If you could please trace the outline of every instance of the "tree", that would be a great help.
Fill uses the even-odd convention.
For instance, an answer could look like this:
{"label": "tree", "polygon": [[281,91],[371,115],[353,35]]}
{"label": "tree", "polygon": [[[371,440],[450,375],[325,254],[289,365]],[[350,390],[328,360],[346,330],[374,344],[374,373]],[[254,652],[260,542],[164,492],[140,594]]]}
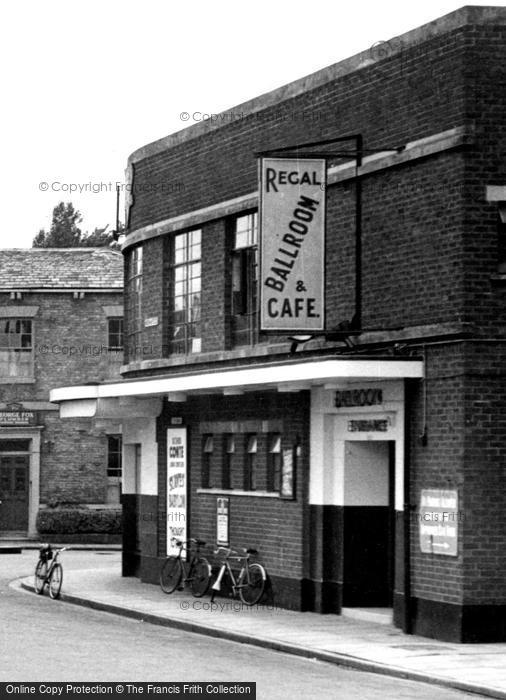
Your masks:
{"label": "tree", "polygon": [[[78,225],[82,220],[80,212],[74,209],[73,204],[60,202],[53,210],[53,217],[51,227],[48,233],[42,228],[34,238],[32,244],[32,248],[54,248],[89,247],[107,247],[120,248],[113,230],[108,230],[109,224],[102,228],[96,227],[92,233],[82,233]],[[124,227],[120,224],[118,234],[122,233]]]}
{"label": "tree", "polygon": [[57,247],[55,248],[78,247],[82,244],[82,236],[81,229],[77,226],[82,220],[80,212],[75,209],[71,202],[66,203],[60,202],[53,210],[53,216],[50,230],[48,233],[42,228],[33,240],[32,247],[42,248]]}
{"label": "tree", "polygon": [[107,231],[108,225],[103,228],[96,227],[91,234],[87,234],[82,238],[80,246],[84,247],[100,247],[109,246],[114,240],[112,231]]}

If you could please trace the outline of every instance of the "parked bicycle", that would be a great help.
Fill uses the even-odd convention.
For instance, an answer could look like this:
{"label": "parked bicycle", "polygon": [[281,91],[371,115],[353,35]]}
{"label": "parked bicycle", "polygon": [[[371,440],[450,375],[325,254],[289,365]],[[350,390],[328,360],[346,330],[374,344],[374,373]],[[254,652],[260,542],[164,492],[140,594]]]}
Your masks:
{"label": "parked bicycle", "polygon": [[[189,583],[192,593],[196,597],[202,597],[207,591],[209,587],[211,576],[211,567],[207,559],[200,555],[200,547],[205,546],[205,542],[201,540],[193,538],[185,542],[173,538],[172,542],[179,548],[177,556],[169,556],[164,563],[161,569],[159,578],[162,591],[169,594],[178,589],[183,590],[185,585]],[[193,545],[194,549],[189,562],[182,557],[183,550],[188,551],[189,549],[188,545]]]}
{"label": "parked bicycle", "polygon": [[[259,602],[265,590],[267,575],[264,567],[258,563],[250,563],[250,556],[258,554],[257,550],[251,548],[243,549],[244,554],[240,554],[232,549],[220,546],[215,552],[215,554],[224,553],[225,556],[216,580],[212,587],[211,603],[213,601],[216,593],[220,591],[223,578],[227,573],[230,580],[234,597],[236,597],[238,593],[242,602],[248,606],[252,606]],[[242,567],[236,579],[235,575],[230,564],[230,560],[242,562]]]}
{"label": "parked bicycle", "polygon": [[65,547],[53,552],[53,550],[50,544],[43,544],[39,551],[39,559],[36,566],[34,580],[34,589],[37,594],[43,594],[46,584],[49,590],[49,594],[52,599],[58,598],[61,590],[63,578],[63,571],[62,566],[58,561],[60,553],[65,551]]}

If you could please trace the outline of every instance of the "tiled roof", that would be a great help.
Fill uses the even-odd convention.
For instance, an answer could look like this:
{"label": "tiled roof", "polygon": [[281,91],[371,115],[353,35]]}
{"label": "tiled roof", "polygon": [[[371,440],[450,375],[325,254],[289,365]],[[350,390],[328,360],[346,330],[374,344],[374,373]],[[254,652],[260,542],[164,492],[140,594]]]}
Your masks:
{"label": "tiled roof", "polygon": [[70,288],[76,289],[104,288],[121,290],[123,286],[123,256],[119,251],[103,248],[29,248],[25,249],[0,249],[0,289],[7,290]]}

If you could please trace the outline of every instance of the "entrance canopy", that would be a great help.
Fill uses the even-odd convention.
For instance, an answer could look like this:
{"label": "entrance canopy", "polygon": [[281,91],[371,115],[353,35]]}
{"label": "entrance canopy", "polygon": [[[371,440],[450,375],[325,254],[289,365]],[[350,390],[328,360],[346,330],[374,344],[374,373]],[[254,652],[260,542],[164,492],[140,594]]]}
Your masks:
{"label": "entrance canopy", "polygon": [[157,416],[160,412],[163,397],[167,397],[169,401],[184,401],[187,395],[217,394],[232,395],[250,391],[270,390],[282,392],[299,391],[318,386],[333,388],[355,381],[384,381],[396,379],[423,377],[423,364],[422,360],[392,358],[370,359],[333,358],[258,365],[219,370],[211,370],[189,373],[174,373],[170,376],[122,381],[118,382],[57,388],[50,392],[50,401],[60,404],[60,417],[81,417],[124,418],[136,416],[142,417]]}

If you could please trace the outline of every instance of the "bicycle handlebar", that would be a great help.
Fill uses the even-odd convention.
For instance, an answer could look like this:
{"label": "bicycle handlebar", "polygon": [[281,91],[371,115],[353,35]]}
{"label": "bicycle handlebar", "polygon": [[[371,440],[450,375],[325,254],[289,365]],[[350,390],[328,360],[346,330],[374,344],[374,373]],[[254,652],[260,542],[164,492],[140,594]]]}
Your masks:
{"label": "bicycle handlebar", "polygon": [[241,550],[244,554],[242,555],[237,551],[231,549],[231,548],[220,546],[219,545],[217,550],[214,550],[215,556],[221,552],[225,552],[227,557],[233,555],[243,556],[247,556],[251,554],[258,554],[258,550],[251,548],[241,548]]}
{"label": "bicycle handlebar", "polygon": [[196,544],[200,546],[205,546],[206,542],[197,538],[190,538],[189,540],[183,541],[175,537],[172,537],[170,542],[181,548],[189,544]]}

